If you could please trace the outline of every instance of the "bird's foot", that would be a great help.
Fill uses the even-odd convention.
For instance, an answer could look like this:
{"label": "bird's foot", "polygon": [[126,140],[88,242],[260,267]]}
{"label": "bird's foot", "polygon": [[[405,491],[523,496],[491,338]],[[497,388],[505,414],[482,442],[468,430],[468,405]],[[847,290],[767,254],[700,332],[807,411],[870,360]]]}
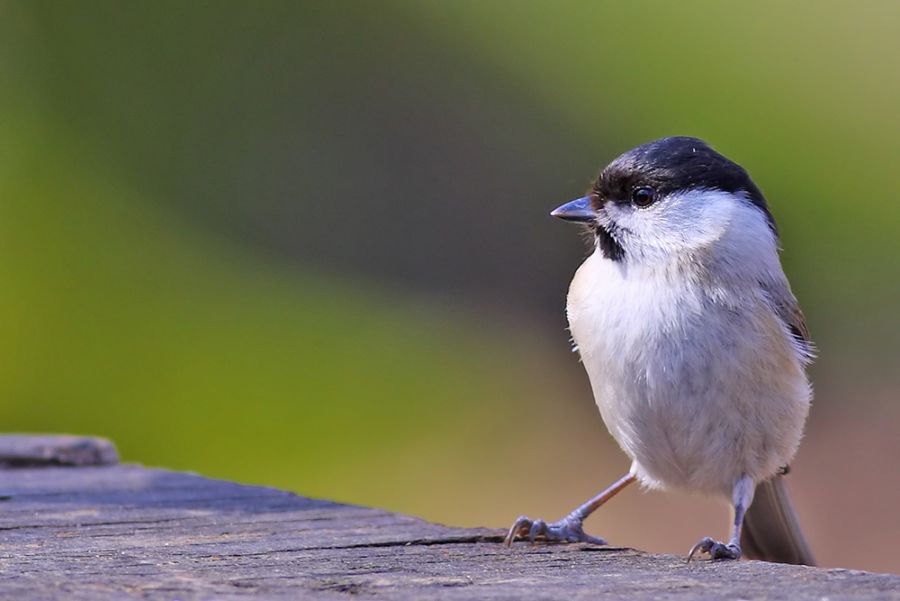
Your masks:
{"label": "bird's foot", "polygon": [[599,545],[608,545],[607,540],[592,536],[584,532],[582,522],[579,518],[570,515],[563,519],[549,524],[542,520],[532,520],[525,516],[521,516],[514,522],[507,535],[504,542],[506,546],[510,546],[515,539],[527,537],[533,543],[538,541],[553,542],[584,542]]}
{"label": "bird's foot", "polygon": [[741,549],[739,545],[734,542],[727,544],[717,541],[709,537],[705,537],[698,542],[690,551],[687,560],[689,564],[697,553],[707,553],[712,560],[727,559],[739,559],[741,556]]}

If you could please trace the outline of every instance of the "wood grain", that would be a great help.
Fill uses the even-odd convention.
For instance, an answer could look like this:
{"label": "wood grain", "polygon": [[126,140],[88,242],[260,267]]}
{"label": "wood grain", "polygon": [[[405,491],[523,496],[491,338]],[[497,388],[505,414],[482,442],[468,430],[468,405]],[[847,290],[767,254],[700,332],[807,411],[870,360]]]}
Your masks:
{"label": "wood grain", "polygon": [[569,545],[533,546],[521,542],[508,549],[499,544],[503,533],[497,530],[452,528],[381,510],[308,499],[280,490],[244,485],[133,465],[67,467],[51,466],[0,469],[0,598],[7,599],[344,599],[348,598],[449,599],[653,598],[658,599],[725,598],[756,599],[900,599],[900,576],[788,566],[755,562],[685,564],[683,557],[647,554],[630,549]]}

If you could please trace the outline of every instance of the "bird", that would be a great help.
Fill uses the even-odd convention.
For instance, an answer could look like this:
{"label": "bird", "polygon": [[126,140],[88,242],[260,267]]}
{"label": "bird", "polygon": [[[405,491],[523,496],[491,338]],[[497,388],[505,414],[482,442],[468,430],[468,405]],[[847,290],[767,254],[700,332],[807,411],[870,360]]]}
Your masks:
{"label": "bird", "polygon": [[780,263],[779,231],[764,195],[744,169],[696,137],[676,136],[654,140],[627,151],[602,169],[586,195],[552,210],[551,216],[587,227],[592,251],[577,270],[568,290],[566,312],[573,345],[587,373],[596,403],[607,429],[632,463],[627,474],[556,523],[519,516],[503,541],[509,546],[519,537],[536,541],[608,544],[584,531],[583,522],[590,514],[633,482],[646,489],[697,494],[726,500],[733,510],[727,542],[705,535],[689,550],[687,561],[706,555],[713,560],[748,558],[814,566],[815,562],[785,488],[784,478],[800,444],[813,393],[806,369],[816,354],[803,315]]}

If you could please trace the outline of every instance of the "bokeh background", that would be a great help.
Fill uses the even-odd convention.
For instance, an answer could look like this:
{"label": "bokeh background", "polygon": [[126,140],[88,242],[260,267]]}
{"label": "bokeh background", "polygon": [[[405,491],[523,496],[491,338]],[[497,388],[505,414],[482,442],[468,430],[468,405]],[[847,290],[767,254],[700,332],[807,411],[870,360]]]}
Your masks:
{"label": "bokeh background", "polygon": [[[555,520],[626,471],[628,463],[606,434],[577,358],[569,349],[563,313],[566,286],[587,248],[575,229],[549,219],[547,210],[582,193],[600,165],[638,143],[673,133],[699,136],[747,167],[767,195],[783,234],[784,262],[822,355],[811,372],[818,392],[807,436],[788,482],[816,552],[823,564],[900,572],[900,403],[900,183],[900,2],[540,2],[528,1],[152,2],[0,1],[0,428],[10,431],[62,431],[110,436],[125,459],[407,512],[447,523],[506,527],[520,512]],[[588,522],[588,529],[618,544],[682,553],[702,534],[725,535],[727,509],[712,501],[634,490],[624,493]]]}

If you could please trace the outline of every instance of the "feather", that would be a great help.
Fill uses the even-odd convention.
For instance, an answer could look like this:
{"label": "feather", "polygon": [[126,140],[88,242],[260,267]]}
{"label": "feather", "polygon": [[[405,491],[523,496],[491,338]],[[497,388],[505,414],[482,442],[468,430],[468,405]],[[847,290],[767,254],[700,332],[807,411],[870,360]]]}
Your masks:
{"label": "feather", "polygon": [[800,528],[781,475],[777,475],[773,478],[757,485],[754,500],[745,516],[741,539],[741,544],[744,556],[748,558],[781,563],[814,566],[815,561]]}

